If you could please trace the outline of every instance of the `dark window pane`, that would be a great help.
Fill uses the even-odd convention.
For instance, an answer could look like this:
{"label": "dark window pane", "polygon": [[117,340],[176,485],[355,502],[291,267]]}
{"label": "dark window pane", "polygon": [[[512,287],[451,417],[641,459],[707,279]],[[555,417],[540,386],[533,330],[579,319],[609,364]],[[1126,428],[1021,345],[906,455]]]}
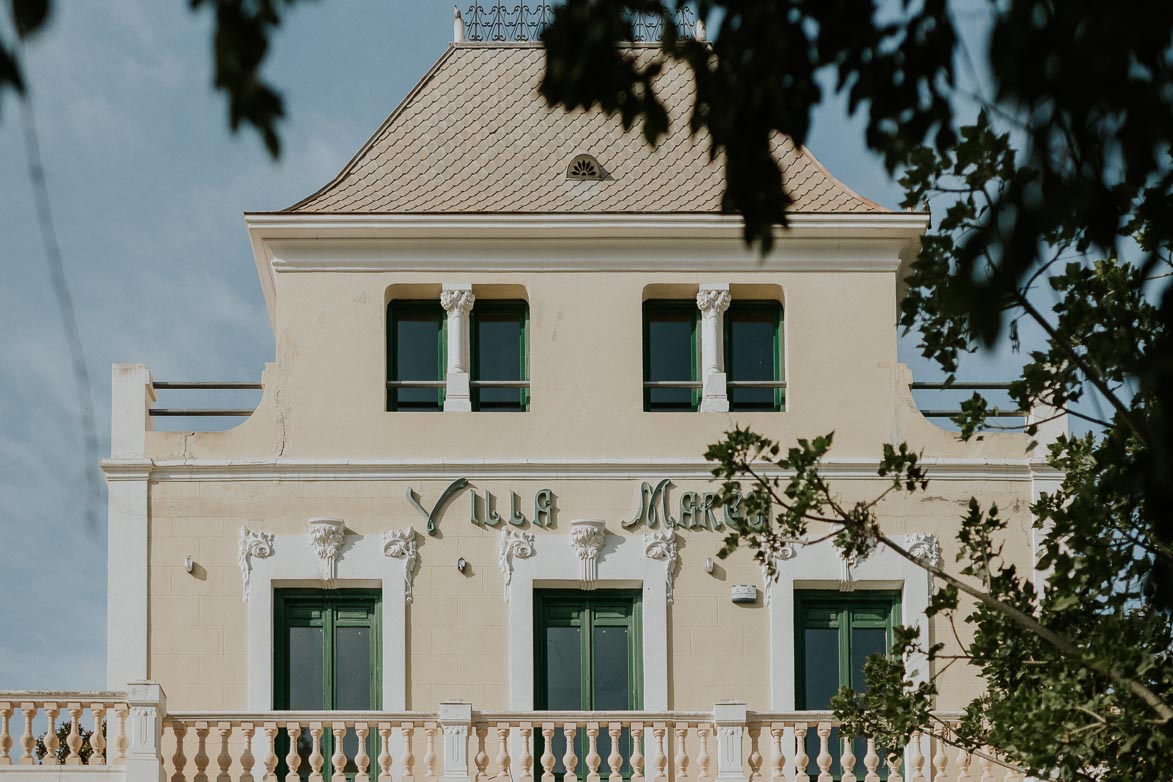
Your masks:
{"label": "dark window pane", "polygon": [[574,627],[546,627],[547,701],[546,708],[550,710],[578,710],[584,708],[581,689],[581,629]]}
{"label": "dark window pane", "polygon": [[338,627],[336,631],[335,666],[335,708],[343,710],[366,710],[372,708],[371,677],[372,664],[371,655],[371,630],[365,627]]}
{"label": "dark window pane", "polygon": [[595,627],[592,651],[593,708],[600,710],[626,710],[631,708],[629,700],[629,644],[627,627]]}
{"label": "dark window pane", "polygon": [[[778,307],[767,304],[754,304],[739,307],[736,303],[725,314],[726,364],[727,379],[731,381],[780,381],[778,347],[776,337],[779,315]],[[732,387],[728,390],[732,410],[778,410],[779,391],[771,388],[742,388]]]}
{"label": "dark window pane", "polygon": [[289,677],[288,708],[295,710],[319,710],[324,708],[323,666],[323,640],[322,629],[317,627],[289,627]]}
{"label": "dark window pane", "polygon": [[803,629],[804,679],[805,709],[829,709],[831,697],[839,690],[839,630],[834,628],[807,628]]}
{"label": "dark window pane", "polygon": [[[394,381],[443,381],[445,368],[442,363],[445,315],[438,302],[422,306],[415,304],[392,305],[390,311],[392,320],[390,329],[388,379]],[[401,410],[441,410],[443,391],[439,388],[392,388],[389,395],[390,409]]]}
{"label": "dark window pane", "polygon": [[[673,305],[649,305],[646,310],[645,381],[695,381],[696,349],[695,326],[696,310],[687,303]],[[646,390],[647,408],[655,411],[678,410],[690,411],[695,408],[696,390],[688,388],[655,388]]]}
{"label": "dark window pane", "polygon": [[888,651],[887,638],[887,631],[883,628],[854,628],[852,632],[852,673],[851,686],[857,691],[862,692],[866,690],[863,670],[865,662],[868,656],[876,654],[883,654]]}
{"label": "dark window pane", "polygon": [[[524,333],[525,315],[524,304],[500,304],[486,303],[473,310],[472,359],[473,381],[513,381],[525,379]],[[474,388],[474,400],[478,410],[524,410],[526,390],[518,388]]]}

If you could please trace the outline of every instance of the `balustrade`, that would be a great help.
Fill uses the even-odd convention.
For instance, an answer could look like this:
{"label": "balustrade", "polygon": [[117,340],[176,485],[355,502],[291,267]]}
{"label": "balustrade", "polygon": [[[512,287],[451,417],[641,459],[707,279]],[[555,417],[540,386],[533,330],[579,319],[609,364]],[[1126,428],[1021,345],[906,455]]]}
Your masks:
{"label": "balustrade", "polygon": [[[829,712],[777,714],[746,712],[731,721],[708,712],[472,712],[466,704],[457,720],[449,713],[323,712],[169,712],[160,719],[159,761],[165,782],[416,782],[554,782],[713,782],[736,779],[759,782],[1020,782],[1022,776],[1001,766],[988,748],[972,752],[959,748],[953,738],[956,725],[945,719],[924,733],[916,733],[904,751],[892,754],[870,737],[843,738]],[[128,757],[130,709],[125,695],[113,693],[0,693],[0,773],[34,765],[126,767]]]}

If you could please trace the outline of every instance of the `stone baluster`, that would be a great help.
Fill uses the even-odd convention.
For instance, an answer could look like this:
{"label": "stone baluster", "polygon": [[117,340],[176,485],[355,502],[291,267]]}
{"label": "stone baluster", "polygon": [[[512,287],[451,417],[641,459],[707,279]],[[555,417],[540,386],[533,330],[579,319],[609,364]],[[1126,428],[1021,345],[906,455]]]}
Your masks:
{"label": "stone baluster", "polygon": [[1017,771],[1013,768],[1008,767],[1004,776],[1003,782],[1021,782],[1021,778]]}
{"label": "stone baluster", "polygon": [[521,753],[519,761],[520,769],[520,773],[518,782],[533,782],[533,768],[534,758],[532,752],[531,739],[533,731],[533,725],[529,722],[521,722],[519,730],[521,745]]}
{"label": "stone baluster", "polygon": [[543,752],[540,758],[540,763],[543,769],[541,778],[542,782],[555,782],[555,777],[553,770],[556,763],[556,758],[552,750],[555,728],[553,723],[543,723],[541,729],[541,733],[543,737]]}
{"label": "stone baluster", "polygon": [[577,782],[577,774],[576,774],[578,758],[575,752],[575,739],[577,728],[576,723],[564,723],[563,729],[566,745],[566,749],[562,759],[565,771],[563,777],[563,782]]}
{"label": "stone baluster", "polygon": [[401,776],[401,782],[415,782],[414,769],[415,756],[414,756],[412,742],[414,730],[414,723],[407,722],[401,724],[401,731],[404,743],[404,752],[402,760],[402,764],[403,770]]}
{"label": "stone baluster", "polygon": [[748,729],[748,733],[750,740],[750,753],[748,757],[748,762],[750,773],[749,777],[752,782],[760,782],[761,776],[761,770],[763,763],[763,757],[760,750],[760,744],[761,726],[753,726]]}
{"label": "stone baluster", "polygon": [[586,758],[587,769],[586,782],[600,782],[600,776],[598,772],[602,760],[597,748],[599,729],[599,724],[596,722],[588,722],[586,726],[586,731],[588,739],[588,750]]}
{"label": "stone baluster", "polygon": [[794,778],[795,782],[809,782],[810,778],[808,771],[810,759],[806,751],[806,736],[808,729],[807,723],[796,723],[794,730],[795,736]]}
{"label": "stone baluster", "polygon": [[129,735],[127,729],[127,720],[129,712],[129,703],[119,703],[115,705],[116,720],[118,727],[118,731],[115,744],[116,750],[114,765],[124,766],[126,764],[129,744]]}
{"label": "stone baluster", "polygon": [[701,722],[697,727],[698,741],[699,745],[698,749],[697,762],[698,771],[697,782],[712,782],[711,769],[712,759],[709,750],[709,741],[712,730],[711,725]]}
{"label": "stone baluster", "polygon": [[933,770],[932,777],[933,782],[946,782],[948,763],[948,759],[946,754],[944,738],[945,734],[943,729],[939,729],[934,732],[935,745],[933,757],[931,762]]}
{"label": "stone baluster", "polygon": [[69,732],[66,739],[66,743],[69,753],[65,760],[63,765],[76,766],[82,765],[81,750],[82,742],[80,720],[82,709],[81,702],[66,703],[66,711],[69,716]]}
{"label": "stone baluster", "polygon": [[330,782],[346,782],[346,771],[347,759],[344,749],[344,743],[347,727],[344,721],[334,721],[332,725],[332,732],[334,739],[334,751],[331,757],[332,772],[330,776]]}
{"label": "stone baluster", "polygon": [[195,765],[196,773],[194,777],[194,782],[207,782],[207,776],[206,772],[210,759],[206,750],[207,749],[206,742],[209,731],[209,723],[205,722],[195,722],[195,733],[197,737],[197,751],[193,759]]}
{"label": "stone baluster", "polygon": [[880,778],[877,770],[879,766],[880,759],[876,751],[875,740],[871,738],[867,738],[867,749],[864,760],[865,772],[864,782],[880,782]]}
{"label": "stone baluster", "polygon": [[13,746],[13,740],[10,731],[10,719],[13,712],[12,704],[8,702],[0,702],[0,766],[8,766],[12,765],[12,760],[10,754],[11,747]]}
{"label": "stone baluster", "polygon": [[899,754],[893,753],[888,756],[886,760],[888,771],[888,782],[904,782],[900,772],[902,760]]}
{"label": "stone baluster", "polygon": [[496,728],[498,739],[498,753],[496,757],[497,769],[497,773],[496,778],[503,781],[512,779],[511,770],[511,758],[508,746],[510,727],[508,723],[497,723]]}
{"label": "stone baluster", "polygon": [[47,720],[46,732],[42,741],[45,747],[45,755],[42,759],[42,765],[61,765],[56,753],[61,743],[56,735],[56,721],[60,710],[57,702],[45,702],[43,707]]}
{"label": "stone baluster", "polygon": [[667,777],[666,771],[667,763],[667,758],[665,744],[665,738],[666,728],[664,723],[654,723],[652,728],[654,748],[654,754],[652,759],[654,774],[653,778],[654,782],[667,782]]}
{"label": "stone baluster", "polygon": [[367,744],[371,726],[365,722],[357,722],[354,727],[357,740],[357,749],[355,757],[356,773],[354,782],[370,782],[369,768],[370,764],[370,756],[367,750]]}
{"label": "stone baluster", "polygon": [[172,782],[182,782],[186,779],[184,771],[186,765],[187,759],[184,753],[184,744],[186,733],[186,725],[180,722],[175,722],[171,724],[173,737],[175,741],[175,748],[172,758],[173,773],[171,779]]}
{"label": "stone baluster", "polygon": [[820,770],[818,777],[818,782],[834,782],[830,770],[833,762],[833,758],[829,750],[829,739],[831,732],[831,724],[828,722],[819,722],[817,728],[817,734],[819,738],[820,749],[819,754],[816,759],[816,763]]}
{"label": "stone baluster", "polygon": [[477,751],[474,757],[474,762],[476,769],[476,778],[477,782],[484,782],[488,779],[487,768],[489,761],[489,757],[486,748],[487,727],[483,724],[477,724],[475,730],[477,741]]}
{"label": "stone baluster", "polygon": [[622,733],[622,724],[618,722],[608,723],[608,735],[610,739],[610,751],[607,760],[610,771],[608,778],[608,782],[622,782],[622,768],[623,760],[620,748],[620,744]]}
{"label": "stone baluster", "polygon": [[[106,743],[104,719],[106,711],[106,704],[100,703],[90,703],[90,709],[93,720],[93,726],[90,738],[91,754],[88,763],[94,766],[106,765],[106,758],[105,753]],[[0,758],[0,765],[4,762]]]}
{"label": "stone baluster", "polygon": [[993,767],[992,753],[990,747],[983,747],[982,755],[979,759],[979,765],[982,771],[979,782],[995,782]]}
{"label": "stone baluster", "polygon": [[321,741],[324,730],[323,722],[310,722],[309,729],[311,738],[312,748],[309,758],[310,767],[311,771],[309,775],[310,782],[324,782],[324,777],[322,771],[325,759],[321,749]]}
{"label": "stone baluster", "polygon": [[437,723],[432,722],[428,722],[424,724],[425,740],[425,753],[423,758],[425,773],[425,779],[429,782],[434,782],[437,778],[437,755],[435,745],[435,740],[437,729]]}
{"label": "stone baluster", "polygon": [[36,761],[34,753],[36,745],[36,740],[32,730],[32,724],[37,712],[36,704],[29,702],[21,702],[20,707],[24,721],[24,726],[21,740],[22,754],[18,761],[18,765],[34,765]]}
{"label": "stone baluster", "polygon": [[380,753],[378,757],[378,764],[380,771],[378,778],[378,782],[394,782],[391,771],[393,759],[390,750],[390,739],[392,728],[390,723],[383,722],[378,724],[378,731],[380,738]]}
{"label": "stone baluster", "polygon": [[278,758],[276,754],[276,739],[278,732],[278,725],[274,722],[266,722],[263,726],[265,738],[265,754],[263,760],[263,764],[265,771],[263,782],[277,782],[276,770],[278,763]]}
{"label": "stone baluster", "polygon": [[784,776],[784,771],[785,759],[782,747],[782,740],[784,733],[784,726],[778,722],[771,725],[769,730],[772,741],[771,766],[771,776],[772,782],[781,782]]}
{"label": "stone baluster", "polygon": [[290,722],[286,724],[286,734],[288,738],[288,750],[285,758],[288,770],[285,778],[285,782],[299,782],[300,776],[298,772],[300,765],[300,755],[298,749],[298,744],[301,733],[301,725],[296,722]]}
{"label": "stone baluster", "polygon": [[254,782],[254,777],[253,770],[255,766],[256,760],[252,750],[252,744],[255,732],[255,723],[251,722],[242,722],[240,726],[241,732],[244,742],[240,757],[241,769],[240,782]]}
{"label": "stone baluster", "polygon": [[841,782],[856,782],[857,778],[854,772],[857,759],[853,749],[853,740],[843,737],[841,733],[842,751],[840,760],[841,766]]}
{"label": "stone baluster", "polygon": [[228,722],[217,722],[217,730],[220,740],[220,750],[217,757],[217,764],[220,771],[217,777],[217,782],[233,782],[229,771],[232,763],[232,759],[229,748],[229,743],[232,733],[232,725]]}
{"label": "stone baluster", "polygon": [[676,749],[675,762],[675,779],[681,782],[685,782],[688,778],[688,772],[689,760],[686,743],[688,731],[688,724],[683,722],[677,722],[675,725]]}
{"label": "stone baluster", "polygon": [[956,782],[972,782],[972,778],[969,772],[971,763],[971,758],[968,752],[963,748],[957,748],[956,761],[958,768],[958,772],[956,778]]}
{"label": "stone baluster", "polygon": [[923,770],[925,762],[925,757],[921,749],[922,739],[922,732],[916,731],[911,734],[911,741],[909,751],[909,766],[911,771],[909,779],[909,782],[926,782]]}
{"label": "stone baluster", "polygon": [[642,751],[644,726],[643,723],[632,723],[631,729],[632,743],[632,749],[630,759],[630,763],[632,771],[631,776],[631,782],[644,782],[644,765],[645,759]]}

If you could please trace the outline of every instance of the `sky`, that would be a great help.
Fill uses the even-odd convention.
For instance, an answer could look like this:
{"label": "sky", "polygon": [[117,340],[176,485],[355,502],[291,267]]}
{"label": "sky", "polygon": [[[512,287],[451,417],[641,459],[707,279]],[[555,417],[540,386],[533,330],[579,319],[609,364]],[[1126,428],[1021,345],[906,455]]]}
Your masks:
{"label": "sky", "polygon": [[[209,13],[190,13],[187,0],[58,0],[50,26],[23,53],[63,263],[79,323],[102,456],[109,453],[110,364],[117,362],[146,363],[156,379],[258,380],[263,363],[274,358],[274,344],[241,213],[283,209],[331,180],[443,51],[452,33],[450,0],[328,0],[295,8],[276,37],[265,72],[284,93],[287,117],[281,126],[284,155],[273,162],[253,132],[230,133],[223,98],[213,92]],[[0,689],[101,689],[105,678],[106,511],[104,485],[92,527],[87,525],[84,474],[98,470],[84,452],[80,414],[65,334],[38,231],[19,105],[8,92],[0,101],[0,470]],[[852,188],[890,208],[898,208],[901,190],[863,146],[861,122],[847,118],[842,102],[832,101],[817,113],[808,145],[823,164]],[[975,364],[968,378],[1006,379],[1009,359],[1004,356]],[[938,379],[918,357],[914,337],[900,342],[900,355],[921,379]]]}

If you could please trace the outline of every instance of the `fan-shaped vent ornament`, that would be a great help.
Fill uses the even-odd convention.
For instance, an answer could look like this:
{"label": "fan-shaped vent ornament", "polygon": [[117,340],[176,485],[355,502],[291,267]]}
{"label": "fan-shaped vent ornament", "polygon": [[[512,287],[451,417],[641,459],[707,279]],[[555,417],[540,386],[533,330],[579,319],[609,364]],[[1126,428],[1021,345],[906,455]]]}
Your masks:
{"label": "fan-shaped vent ornament", "polygon": [[576,156],[571,160],[567,170],[567,178],[571,180],[585,180],[598,181],[604,178],[603,168],[593,156],[586,154],[581,154]]}

